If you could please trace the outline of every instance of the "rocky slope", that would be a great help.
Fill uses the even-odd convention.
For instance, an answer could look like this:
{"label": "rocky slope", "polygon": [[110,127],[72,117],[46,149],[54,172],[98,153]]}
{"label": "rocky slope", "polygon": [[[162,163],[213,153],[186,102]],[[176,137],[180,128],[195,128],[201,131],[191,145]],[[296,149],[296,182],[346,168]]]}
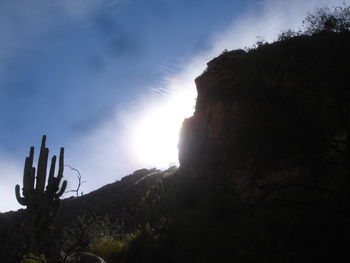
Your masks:
{"label": "rocky slope", "polygon": [[[46,244],[46,254],[55,256],[60,248],[58,245],[62,241],[64,229],[69,228],[84,218],[93,223],[99,224],[104,222],[98,222],[99,218],[106,216],[113,222],[116,221],[118,225],[122,226],[120,232],[126,233],[135,231],[141,226],[147,223],[155,224],[159,222],[160,215],[167,216],[172,208],[171,201],[168,196],[173,190],[173,178],[177,177],[177,167],[171,167],[164,171],[154,169],[141,169],[117,181],[85,195],[77,197],[72,197],[62,200],[61,206],[56,220],[49,234],[48,242]],[[0,262],[16,262],[16,254],[26,251],[26,247],[30,239],[28,235],[30,230],[27,224],[27,219],[26,210],[21,209],[15,212],[0,213]],[[84,227],[87,222],[83,222],[79,227]],[[86,249],[85,246],[80,249]],[[88,227],[84,230],[88,231]]]}
{"label": "rocky slope", "polygon": [[[350,233],[349,181],[350,149],[349,139],[350,131],[350,36],[348,32],[340,33],[323,32],[310,36],[304,35],[265,45],[247,52],[242,50],[226,52],[209,62],[206,71],[196,79],[198,95],[195,114],[184,122],[181,133],[179,158],[181,173],[209,186],[207,190],[215,192],[214,196],[226,196],[225,201],[232,205],[229,219],[222,219],[226,231],[221,238],[216,237],[219,241],[226,240],[222,246],[231,245],[220,251],[224,254],[230,246],[232,261],[245,262],[294,262],[298,260],[331,261],[340,255],[345,255]],[[219,261],[229,262],[223,255]],[[217,218],[214,224],[222,220]]]}
{"label": "rocky slope", "polygon": [[119,181],[107,185],[97,190],[83,196],[77,198],[73,197],[63,200],[60,214],[57,219],[60,225],[66,225],[77,217],[88,213],[98,215],[108,214],[114,218],[122,219],[126,227],[131,228],[155,220],[151,210],[162,201],[159,197],[169,191],[168,186],[165,182],[168,177],[175,174],[177,170],[176,167],[172,167],[167,170],[163,171],[155,169],[141,169],[136,171],[132,174],[124,177]]}
{"label": "rocky slope", "polygon": [[349,123],[349,39],[348,34],[323,33],[318,35],[297,37],[285,41],[263,46],[257,49],[246,52],[242,50],[227,52],[208,63],[208,67],[205,73],[196,79],[198,95],[196,109],[193,117],[185,120],[182,130],[179,159],[183,171],[192,171],[197,174],[202,173],[213,168],[221,174],[220,179],[229,181],[241,173],[249,172],[251,176],[269,178],[275,183],[281,182],[289,176],[293,177],[293,183],[302,183],[309,181],[325,180],[326,173],[330,175],[336,172],[338,181],[342,173],[334,166],[347,165],[349,145],[348,138],[350,130]]}

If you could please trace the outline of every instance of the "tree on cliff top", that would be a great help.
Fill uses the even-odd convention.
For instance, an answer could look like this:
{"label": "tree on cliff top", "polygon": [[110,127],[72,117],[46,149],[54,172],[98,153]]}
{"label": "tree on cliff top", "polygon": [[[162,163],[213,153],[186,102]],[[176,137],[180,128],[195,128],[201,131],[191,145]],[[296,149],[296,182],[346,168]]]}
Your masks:
{"label": "tree on cliff top", "polygon": [[304,29],[306,34],[310,34],[318,33],[323,31],[330,32],[338,32],[336,33],[345,32],[350,32],[350,6],[346,6],[344,2],[343,6],[338,6],[331,9],[327,7],[318,9],[316,11],[313,15],[309,13],[303,22]]}

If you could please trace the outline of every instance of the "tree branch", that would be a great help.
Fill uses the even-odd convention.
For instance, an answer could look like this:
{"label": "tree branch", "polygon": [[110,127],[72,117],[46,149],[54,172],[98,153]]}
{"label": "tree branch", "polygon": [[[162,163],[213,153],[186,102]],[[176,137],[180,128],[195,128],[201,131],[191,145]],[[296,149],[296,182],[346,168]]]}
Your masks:
{"label": "tree branch", "polygon": [[69,165],[63,165],[69,168],[73,171],[76,172],[76,175],[78,179],[78,184],[76,189],[74,190],[70,190],[65,192],[65,193],[74,192],[75,192],[77,197],[79,196],[79,191],[82,184],[86,182],[87,181],[82,181],[82,176],[79,170]]}

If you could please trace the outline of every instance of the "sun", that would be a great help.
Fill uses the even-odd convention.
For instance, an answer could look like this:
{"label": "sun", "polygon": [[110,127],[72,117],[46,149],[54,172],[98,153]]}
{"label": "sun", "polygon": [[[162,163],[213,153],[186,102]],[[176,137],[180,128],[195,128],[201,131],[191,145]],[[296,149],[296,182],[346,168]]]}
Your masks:
{"label": "sun", "polygon": [[168,98],[162,99],[163,103],[154,103],[143,111],[133,133],[133,147],[136,158],[145,166],[154,166],[158,168],[166,168],[172,165],[178,165],[178,151],[177,147],[179,138],[179,132],[184,118],[191,116],[193,112],[195,97],[191,92],[185,91],[183,92],[177,92],[177,95],[168,96]]}

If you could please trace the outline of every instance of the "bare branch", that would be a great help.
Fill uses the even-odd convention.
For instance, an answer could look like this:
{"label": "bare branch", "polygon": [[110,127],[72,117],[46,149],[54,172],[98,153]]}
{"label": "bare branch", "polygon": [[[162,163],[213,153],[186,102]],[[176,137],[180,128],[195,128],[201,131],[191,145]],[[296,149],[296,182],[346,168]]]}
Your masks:
{"label": "bare branch", "polygon": [[76,175],[78,179],[78,184],[76,189],[74,190],[70,190],[65,192],[65,193],[74,192],[75,192],[77,197],[79,196],[79,191],[82,184],[86,182],[87,181],[82,181],[82,176],[79,170],[69,165],[63,165],[69,168],[73,171],[76,172]]}

